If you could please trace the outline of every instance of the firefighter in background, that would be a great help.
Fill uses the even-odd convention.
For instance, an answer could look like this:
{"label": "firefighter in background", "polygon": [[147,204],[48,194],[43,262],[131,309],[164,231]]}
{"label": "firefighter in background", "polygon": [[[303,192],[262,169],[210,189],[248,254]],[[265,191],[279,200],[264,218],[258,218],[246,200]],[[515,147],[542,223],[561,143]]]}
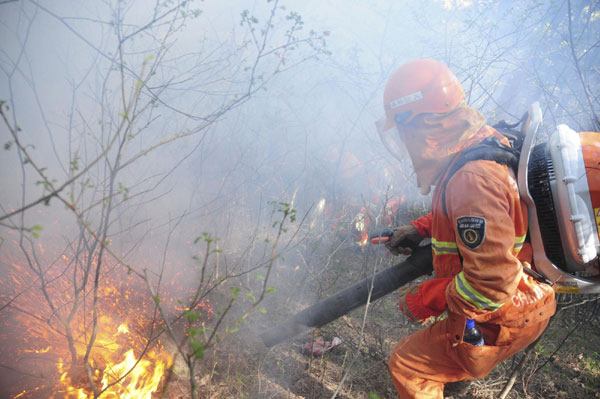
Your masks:
{"label": "firefighter in background", "polygon": [[328,185],[328,196],[332,202],[337,203],[349,202],[358,204],[361,201],[360,196],[369,196],[373,186],[373,182],[366,173],[365,166],[354,153],[331,145],[326,152],[326,158],[331,175],[330,174]]}
{"label": "firefighter in background", "polygon": [[[541,335],[556,307],[553,288],[524,274],[523,266],[531,261],[531,249],[525,241],[527,230],[527,211],[519,196],[514,174],[506,165],[484,160],[469,161],[446,181],[448,171],[460,152],[493,135],[508,144],[502,135],[487,125],[482,114],[465,103],[465,94],[456,76],[443,64],[433,60],[423,59],[407,63],[393,73],[386,84],[384,95],[385,120],[377,123],[380,137],[390,152],[401,159],[403,155],[402,143],[410,156],[421,193],[426,196],[433,186],[432,210],[429,214],[396,229],[387,247],[394,254],[409,253],[409,249],[398,247],[401,242],[419,243],[425,237],[431,238],[435,277],[405,291],[398,304],[402,312],[413,321],[423,321],[447,311],[447,317],[401,340],[389,358],[389,369],[400,398],[443,398],[445,383],[467,381],[486,376],[496,365],[524,348]],[[467,319],[474,319],[486,341],[483,346],[474,346],[462,341]]]}
{"label": "firefighter in background", "polygon": [[368,174],[364,165],[353,152],[343,151],[340,155],[340,150],[336,147],[329,147],[327,151],[327,160],[334,169],[333,182],[329,186],[328,201],[324,208],[324,217],[333,219],[332,228],[341,239],[348,239],[360,248],[368,245],[369,229],[383,226],[392,228],[398,210],[401,204],[400,200],[391,197],[384,202],[377,193],[376,175]]}

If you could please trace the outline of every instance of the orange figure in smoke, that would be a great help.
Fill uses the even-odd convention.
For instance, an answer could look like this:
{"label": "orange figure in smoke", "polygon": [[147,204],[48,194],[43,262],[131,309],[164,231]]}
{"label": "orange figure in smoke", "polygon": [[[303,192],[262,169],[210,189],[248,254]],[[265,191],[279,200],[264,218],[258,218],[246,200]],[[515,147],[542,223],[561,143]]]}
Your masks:
{"label": "orange figure in smoke", "polygon": [[[390,356],[389,368],[400,398],[443,398],[445,383],[467,381],[486,376],[495,365],[521,350],[541,335],[555,309],[554,291],[550,286],[537,282],[523,273],[523,264],[530,261],[524,240],[527,233],[527,209],[520,199],[512,169],[493,161],[477,160],[466,163],[454,175],[447,177],[448,171],[459,153],[489,137],[507,140],[487,124],[483,116],[464,102],[465,95],[459,81],[450,69],[435,60],[416,60],[402,66],[392,74],[387,83],[384,96],[385,122],[378,124],[381,138],[394,155],[401,154],[399,142],[408,150],[422,194],[428,194],[433,186],[432,213],[396,230],[387,247],[395,254],[403,252],[397,245],[406,238],[415,242],[431,237],[435,277],[410,290],[402,296],[398,306],[411,320],[418,321],[447,312],[448,317],[401,340]],[[483,333],[485,344],[477,347],[463,341],[467,319],[473,319]],[[448,183],[443,194],[446,178]]]}
{"label": "orange figure in smoke", "polygon": [[400,203],[397,199],[391,199],[386,202],[382,221],[376,219],[379,212],[378,206],[382,206],[379,196],[375,195],[376,189],[376,176],[368,173],[363,163],[352,152],[344,151],[340,154],[340,150],[336,147],[329,147],[327,153],[327,159],[334,167],[338,178],[334,183],[334,192],[330,195],[331,199],[325,215],[333,215],[334,222],[332,228],[343,238],[348,237],[354,243],[360,247],[368,245],[369,229],[382,222],[387,227],[391,227]]}

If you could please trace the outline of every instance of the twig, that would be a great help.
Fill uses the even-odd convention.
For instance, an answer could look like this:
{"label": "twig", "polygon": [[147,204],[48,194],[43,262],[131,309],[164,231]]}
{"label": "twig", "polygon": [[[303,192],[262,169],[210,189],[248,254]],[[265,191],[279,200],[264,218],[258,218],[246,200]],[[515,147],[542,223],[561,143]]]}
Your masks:
{"label": "twig", "polygon": [[[564,310],[574,306],[579,306],[592,300],[586,300],[575,305],[565,306],[559,308],[556,313],[551,319],[548,325],[542,334],[532,343],[525,349],[521,361],[515,366],[507,383],[498,397],[498,399],[505,399],[512,388],[519,374],[524,367],[528,357],[535,347],[537,343],[541,340],[544,335],[556,318],[557,315]],[[577,330],[584,319],[583,318],[579,318],[573,329],[567,333],[567,334],[551,355],[546,359],[544,363],[535,369],[532,373],[532,375],[534,374],[544,367],[549,362],[553,359],[556,354],[562,347],[570,336]],[[598,309],[598,308],[597,306],[593,313],[594,316]]]}
{"label": "twig", "polygon": [[518,376],[524,367],[528,358],[530,354],[534,349],[537,344],[543,336],[546,330],[538,338],[526,348],[520,361],[514,368],[509,378],[500,394],[499,393],[498,399],[505,399],[511,390]]}
{"label": "twig", "polygon": [[[374,288],[375,275],[377,271],[377,267],[373,267],[373,272],[371,277],[371,281],[368,294],[362,321],[360,333],[359,332],[358,348],[357,350],[359,353],[363,343],[364,333],[364,327],[365,329],[371,299],[371,295]],[[355,356],[350,363],[343,376],[331,397],[331,399],[335,399],[340,390],[348,376],[352,368],[357,357]]]}
{"label": "twig", "polygon": [[572,26],[572,18],[571,1],[569,0],[567,1],[568,7],[568,23],[569,39],[571,52],[576,70],[577,70],[578,76],[581,82],[591,111],[595,120],[599,119],[597,114],[595,113],[591,98],[591,94],[588,87],[586,83],[582,72],[579,65],[579,59],[575,52],[575,45],[573,41]]}

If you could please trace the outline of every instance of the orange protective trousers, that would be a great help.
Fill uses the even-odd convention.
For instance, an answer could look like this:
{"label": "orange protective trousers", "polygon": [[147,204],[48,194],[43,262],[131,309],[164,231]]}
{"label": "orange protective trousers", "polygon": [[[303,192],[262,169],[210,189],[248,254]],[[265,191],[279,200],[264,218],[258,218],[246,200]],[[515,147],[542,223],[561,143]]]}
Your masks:
{"label": "orange protective trousers", "polygon": [[519,328],[499,327],[504,330],[502,334],[497,334],[493,331],[500,326],[482,324],[478,326],[486,338],[491,335],[503,336],[511,340],[509,345],[497,340],[494,346],[473,346],[463,342],[454,347],[452,337],[448,336],[448,325],[453,322],[447,318],[400,340],[390,357],[389,363],[390,373],[401,399],[443,399],[443,387],[446,382],[466,381],[484,377],[499,363],[523,349],[538,338],[547,326],[549,319],[544,320],[529,327]]}

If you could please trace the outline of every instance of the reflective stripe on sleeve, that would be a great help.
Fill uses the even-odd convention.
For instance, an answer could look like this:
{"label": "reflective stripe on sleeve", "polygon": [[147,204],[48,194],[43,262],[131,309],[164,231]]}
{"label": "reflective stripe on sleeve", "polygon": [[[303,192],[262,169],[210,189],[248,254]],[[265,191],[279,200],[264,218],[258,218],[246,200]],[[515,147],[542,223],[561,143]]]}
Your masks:
{"label": "reflective stripe on sleeve", "polygon": [[447,242],[439,241],[432,237],[432,242],[431,240],[433,250],[436,255],[458,254],[458,251],[456,242]]}
{"label": "reflective stripe on sleeve", "polygon": [[522,248],[523,247],[526,236],[527,235],[522,235],[524,236],[516,237],[515,236],[515,241],[513,249],[514,254],[515,253],[519,253]]}
{"label": "reflective stripe on sleeve", "polygon": [[474,305],[479,309],[484,310],[489,310],[496,311],[503,305],[495,303],[484,296],[475,290],[468,282],[464,276],[464,273],[461,271],[455,278],[455,284],[457,292],[468,302]]}

